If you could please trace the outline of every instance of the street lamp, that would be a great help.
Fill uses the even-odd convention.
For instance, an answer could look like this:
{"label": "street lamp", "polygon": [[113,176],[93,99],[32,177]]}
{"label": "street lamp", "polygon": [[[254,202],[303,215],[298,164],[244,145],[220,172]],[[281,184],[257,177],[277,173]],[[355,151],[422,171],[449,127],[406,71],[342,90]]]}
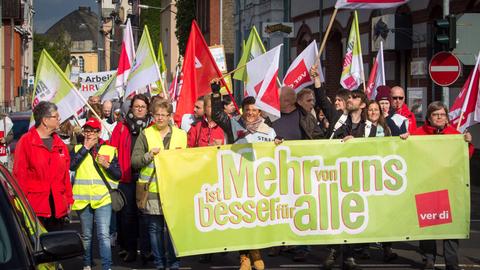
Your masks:
{"label": "street lamp", "polygon": [[[163,8],[159,7],[152,6],[141,4],[140,5],[139,3],[138,8],[143,9],[154,9],[158,10],[163,11],[167,9],[168,9],[169,6]],[[178,13],[175,12],[170,10],[171,13],[176,14]]]}

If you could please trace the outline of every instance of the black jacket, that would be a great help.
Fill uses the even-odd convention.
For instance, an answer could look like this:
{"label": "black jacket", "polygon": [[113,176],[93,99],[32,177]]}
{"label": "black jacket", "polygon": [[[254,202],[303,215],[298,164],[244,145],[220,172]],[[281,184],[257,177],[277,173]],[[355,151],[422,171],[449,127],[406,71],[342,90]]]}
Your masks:
{"label": "black jacket", "polygon": [[[334,130],[335,125],[343,114],[342,110],[336,110],[334,105],[327,98],[324,89],[320,88],[314,88],[315,97],[316,101],[316,106],[321,108],[324,112],[325,116],[329,122],[329,127],[326,135],[329,139],[333,132],[333,139],[341,139],[345,137],[350,135],[354,137],[365,137],[365,131],[366,123],[363,119],[354,129],[350,114],[348,116],[344,124],[334,132]],[[376,127],[372,126],[368,137],[375,137],[376,133]]]}

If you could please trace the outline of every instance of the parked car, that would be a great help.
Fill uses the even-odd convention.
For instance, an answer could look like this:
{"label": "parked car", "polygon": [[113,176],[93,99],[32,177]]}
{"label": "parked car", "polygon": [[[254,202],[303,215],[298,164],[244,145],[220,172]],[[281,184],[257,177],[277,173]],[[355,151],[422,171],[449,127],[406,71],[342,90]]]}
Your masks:
{"label": "parked car", "polygon": [[14,140],[10,143],[9,148],[10,148],[10,152],[13,157],[15,150],[16,144],[22,135],[26,133],[28,131],[29,127],[30,120],[32,113],[31,109],[30,111],[16,112],[10,113],[9,116],[13,123],[13,128]]}
{"label": "parked car", "polygon": [[83,255],[84,250],[80,236],[77,232],[72,231],[47,232],[39,221],[16,181],[6,168],[0,164],[0,269],[62,269],[58,261],[77,256]]}

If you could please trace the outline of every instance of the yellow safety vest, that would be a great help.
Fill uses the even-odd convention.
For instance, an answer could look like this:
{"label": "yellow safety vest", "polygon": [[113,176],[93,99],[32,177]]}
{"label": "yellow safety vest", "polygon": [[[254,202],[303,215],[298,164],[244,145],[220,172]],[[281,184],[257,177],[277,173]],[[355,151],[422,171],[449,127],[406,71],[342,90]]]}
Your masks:
{"label": "yellow safety vest", "polygon": [[[72,210],[79,210],[83,209],[90,204],[91,208],[95,209],[110,204],[111,200],[108,189],[96,169],[93,163],[93,157],[88,153],[85,158],[77,169],[76,171],[74,184],[72,190],[74,201],[72,208]],[[108,156],[110,162],[117,154],[117,150],[114,146],[102,145],[97,153],[100,155]],[[101,165],[99,167],[112,189],[118,188],[118,182],[110,178],[105,169]],[[75,148],[76,153],[83,145],[77,145]]]}
{"label": "yellow safety vest", "polygon": [[[187,144],[187,136],[186,132],[178,128],[171,126],[171,137],[169,147],[172,151],[173,149],[186,148]],[[163,140],[155,126],[152,126],[144,130],[147,141],[149,151],[153,148],[158,148],[162,150],[164,149]],[[153,159],[149,164],[141,169],[138,181],[144,183],[148,183],[154,172],[155,165]],[[157,182],[157,178],[154,174],[152,180],[149,186],[149,192],[158,193]]]}

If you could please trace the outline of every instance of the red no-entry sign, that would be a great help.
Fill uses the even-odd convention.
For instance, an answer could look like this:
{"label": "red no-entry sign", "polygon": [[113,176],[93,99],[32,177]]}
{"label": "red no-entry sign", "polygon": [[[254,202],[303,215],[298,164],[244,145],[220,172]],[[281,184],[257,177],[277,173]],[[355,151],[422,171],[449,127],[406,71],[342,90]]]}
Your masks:
{"label": "red no-entry sign", "polygon": [[449,52],[440,52],[433,56],[429,66],[429,73],[432,80],[437,84],[441,86],[448,86],[452,84],[459,78],[461,71],[461,64],[457,57],[453,54]]}

